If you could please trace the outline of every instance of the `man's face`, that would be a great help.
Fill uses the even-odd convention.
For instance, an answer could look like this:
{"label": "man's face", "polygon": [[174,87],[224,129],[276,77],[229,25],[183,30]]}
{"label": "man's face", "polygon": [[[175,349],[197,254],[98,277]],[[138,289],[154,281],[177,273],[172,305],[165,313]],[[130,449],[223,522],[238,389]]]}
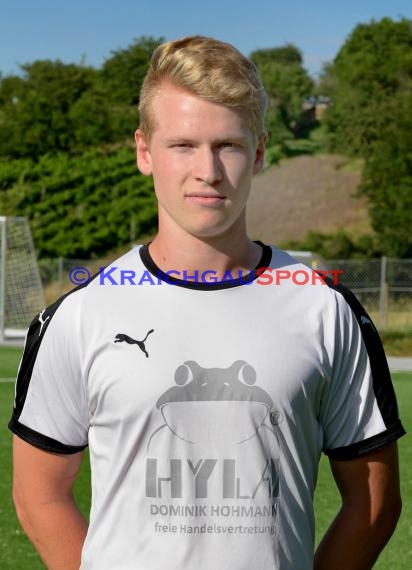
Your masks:
{"label": "man's face", "polygon": [[138,168],[144,174],[153,176],[159,211],[159,229],[166,228],[172,232],[182,231],[200,238],[212,238],[232,230],[245,231],[245,205],[249,194],[252,175],[261,170],[263,163],[264,137],[258,141],[248,126],[246,112],[206,101],[168,82],[164,82],[152,102],[152,111],[155,121],[155,127],[148,144],[140,130],[136,134]]}

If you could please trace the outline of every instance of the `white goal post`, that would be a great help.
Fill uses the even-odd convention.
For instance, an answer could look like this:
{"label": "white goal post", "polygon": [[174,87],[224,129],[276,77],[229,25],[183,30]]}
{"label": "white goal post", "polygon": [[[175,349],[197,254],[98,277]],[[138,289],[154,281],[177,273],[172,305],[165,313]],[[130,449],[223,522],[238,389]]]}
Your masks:
{"label": "white goal post", "polygon": [[27,329],[36,312],[41,310],[45,304],[42,284],[39,271],[33,242],[28,220],[23,217],[10,217],[0,216],[0,343],[24,338]]}

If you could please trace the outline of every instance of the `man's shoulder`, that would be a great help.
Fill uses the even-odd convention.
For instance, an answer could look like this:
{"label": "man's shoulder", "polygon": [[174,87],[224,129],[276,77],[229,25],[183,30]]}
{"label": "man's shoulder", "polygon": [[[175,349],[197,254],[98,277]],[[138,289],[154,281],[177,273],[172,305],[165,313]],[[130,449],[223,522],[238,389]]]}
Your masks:
{"label": "man's shoulder", "polygon": [[81,314],[89,305],[96,306],[96,310],[101,310],[102,296],[95,293],[98,291],[104,292],[105,288],[101,286],[102,284],[102,276],[109,274],[111,270],[120,271],[127,271],[127,268],[135,267],[140,261],[139,250],[141,246],[137,246],[119,257],[108,265],[99,267],[93,274],[86,268],[76,268],[88,272],[88,279],[83,283],[74,287],[58,298],[52,303],[40,311],[33,319],[29,329],[30,334],[34,334],[42,337],[52,321],[59,320],[71,327],[75,320],[77,315]]}
{"label": "man's shoulder", "polygon": [[311,263],[311,259],[304,259],[298,254],[303,252],[291,252],[281,249],[270,245],[272,256],[266,270],[270,273],[270,282],[278,286],[283,286],[300,293],[295,299],[299,298],[309,303],[319,303],[324,306],[334,306],[338,311],[351,309],[356,314],[366,314],[360,302],[349,288],[344,285],[344,278],[343,271],[329,266],[327,262],[319,263]]}
{"label": "man's shoulder", "polygon": [[271,256],[270,267],[273,269],[283,269],[287,267],[299,266],[304,267],[307,269],[311,269],[304,265],[300,260],[295,257],[289,252],[278,247],[274,245],[267,245],[271,250]]}
{"label": "man's shoulder", "polygon": [[300,286],[306,289],[309,284],[312,290],[314,286],[320,287],[325,285],[329,286],[331,281],[326,278],[329,276],[326,266],[311,265],[310,261],[303,260],[298,256],[293,255],[296,252],[290,252],[271,245],[270,247],[272,255],[267,268],[273,275],[277,284],[289,283],[292,286]]}

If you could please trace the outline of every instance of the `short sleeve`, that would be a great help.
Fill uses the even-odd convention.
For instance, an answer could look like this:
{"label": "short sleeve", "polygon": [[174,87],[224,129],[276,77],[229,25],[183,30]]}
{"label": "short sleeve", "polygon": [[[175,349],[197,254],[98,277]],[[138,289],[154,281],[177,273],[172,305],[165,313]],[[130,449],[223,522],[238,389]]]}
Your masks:
{"label": "short sleeve", "polygon": [[79,342],[79,292],[64,297],[37,315],[32,321],[26,339],[25,347],[16,382],[16,391],[12,417],[9,423],[10,430],[27,442],[44,450],[60,453],[75,453],[87,447],[89,416],[85,386],[82,375]]}
{"label": "short sleeve", "polygon": [[371,319],[352,292],[341,286],[336,286],[334,294],[336,306],[333,322],[329,324],[329,336],[333,339],[328,349],[330,360],[330,372],[326,388],[322,398],[320,418],[324,433],[324,452],[331,457],[337,459],[351,459],[380,448],[406,434],[399,418],[396,399],[384,350],[378,333]]}

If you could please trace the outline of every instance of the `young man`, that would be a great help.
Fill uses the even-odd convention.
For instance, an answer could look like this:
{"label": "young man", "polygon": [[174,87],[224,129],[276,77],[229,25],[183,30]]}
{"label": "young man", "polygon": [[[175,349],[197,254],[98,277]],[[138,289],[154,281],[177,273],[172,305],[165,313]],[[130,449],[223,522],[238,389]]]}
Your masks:
{"label": "young man", "polygon": [[[369,570],[395,528],[401,510],[396,441],[403,433],[386,362],[376,330],[361,306],[348,291],[323,280],[281,251],[248,239],[244,214],[252,177],[263,166],[265,94],[254,65],[231,46],[209,38],[192,37],[161,45],[154,54],[140,97],[141,126],[136,135],[138,167],[144,175],[153,175],[159,210],[159,233],[149,245],[134,249],[88,283],[60,299],[31,324],[17,383],[16,400],[10,427],[14,433],[14,496],[19,520],[51,570],[155,570],[159,569],[240,570]],[[334,478],[342,496],[342,506],[314,557],[313,495],[321,451],[329,456]],[[72,488],[85,446],[89,445],[92,474],[92,509],[88,526],[73,501]],[[279,277],[298,272],[299,279]]]}

